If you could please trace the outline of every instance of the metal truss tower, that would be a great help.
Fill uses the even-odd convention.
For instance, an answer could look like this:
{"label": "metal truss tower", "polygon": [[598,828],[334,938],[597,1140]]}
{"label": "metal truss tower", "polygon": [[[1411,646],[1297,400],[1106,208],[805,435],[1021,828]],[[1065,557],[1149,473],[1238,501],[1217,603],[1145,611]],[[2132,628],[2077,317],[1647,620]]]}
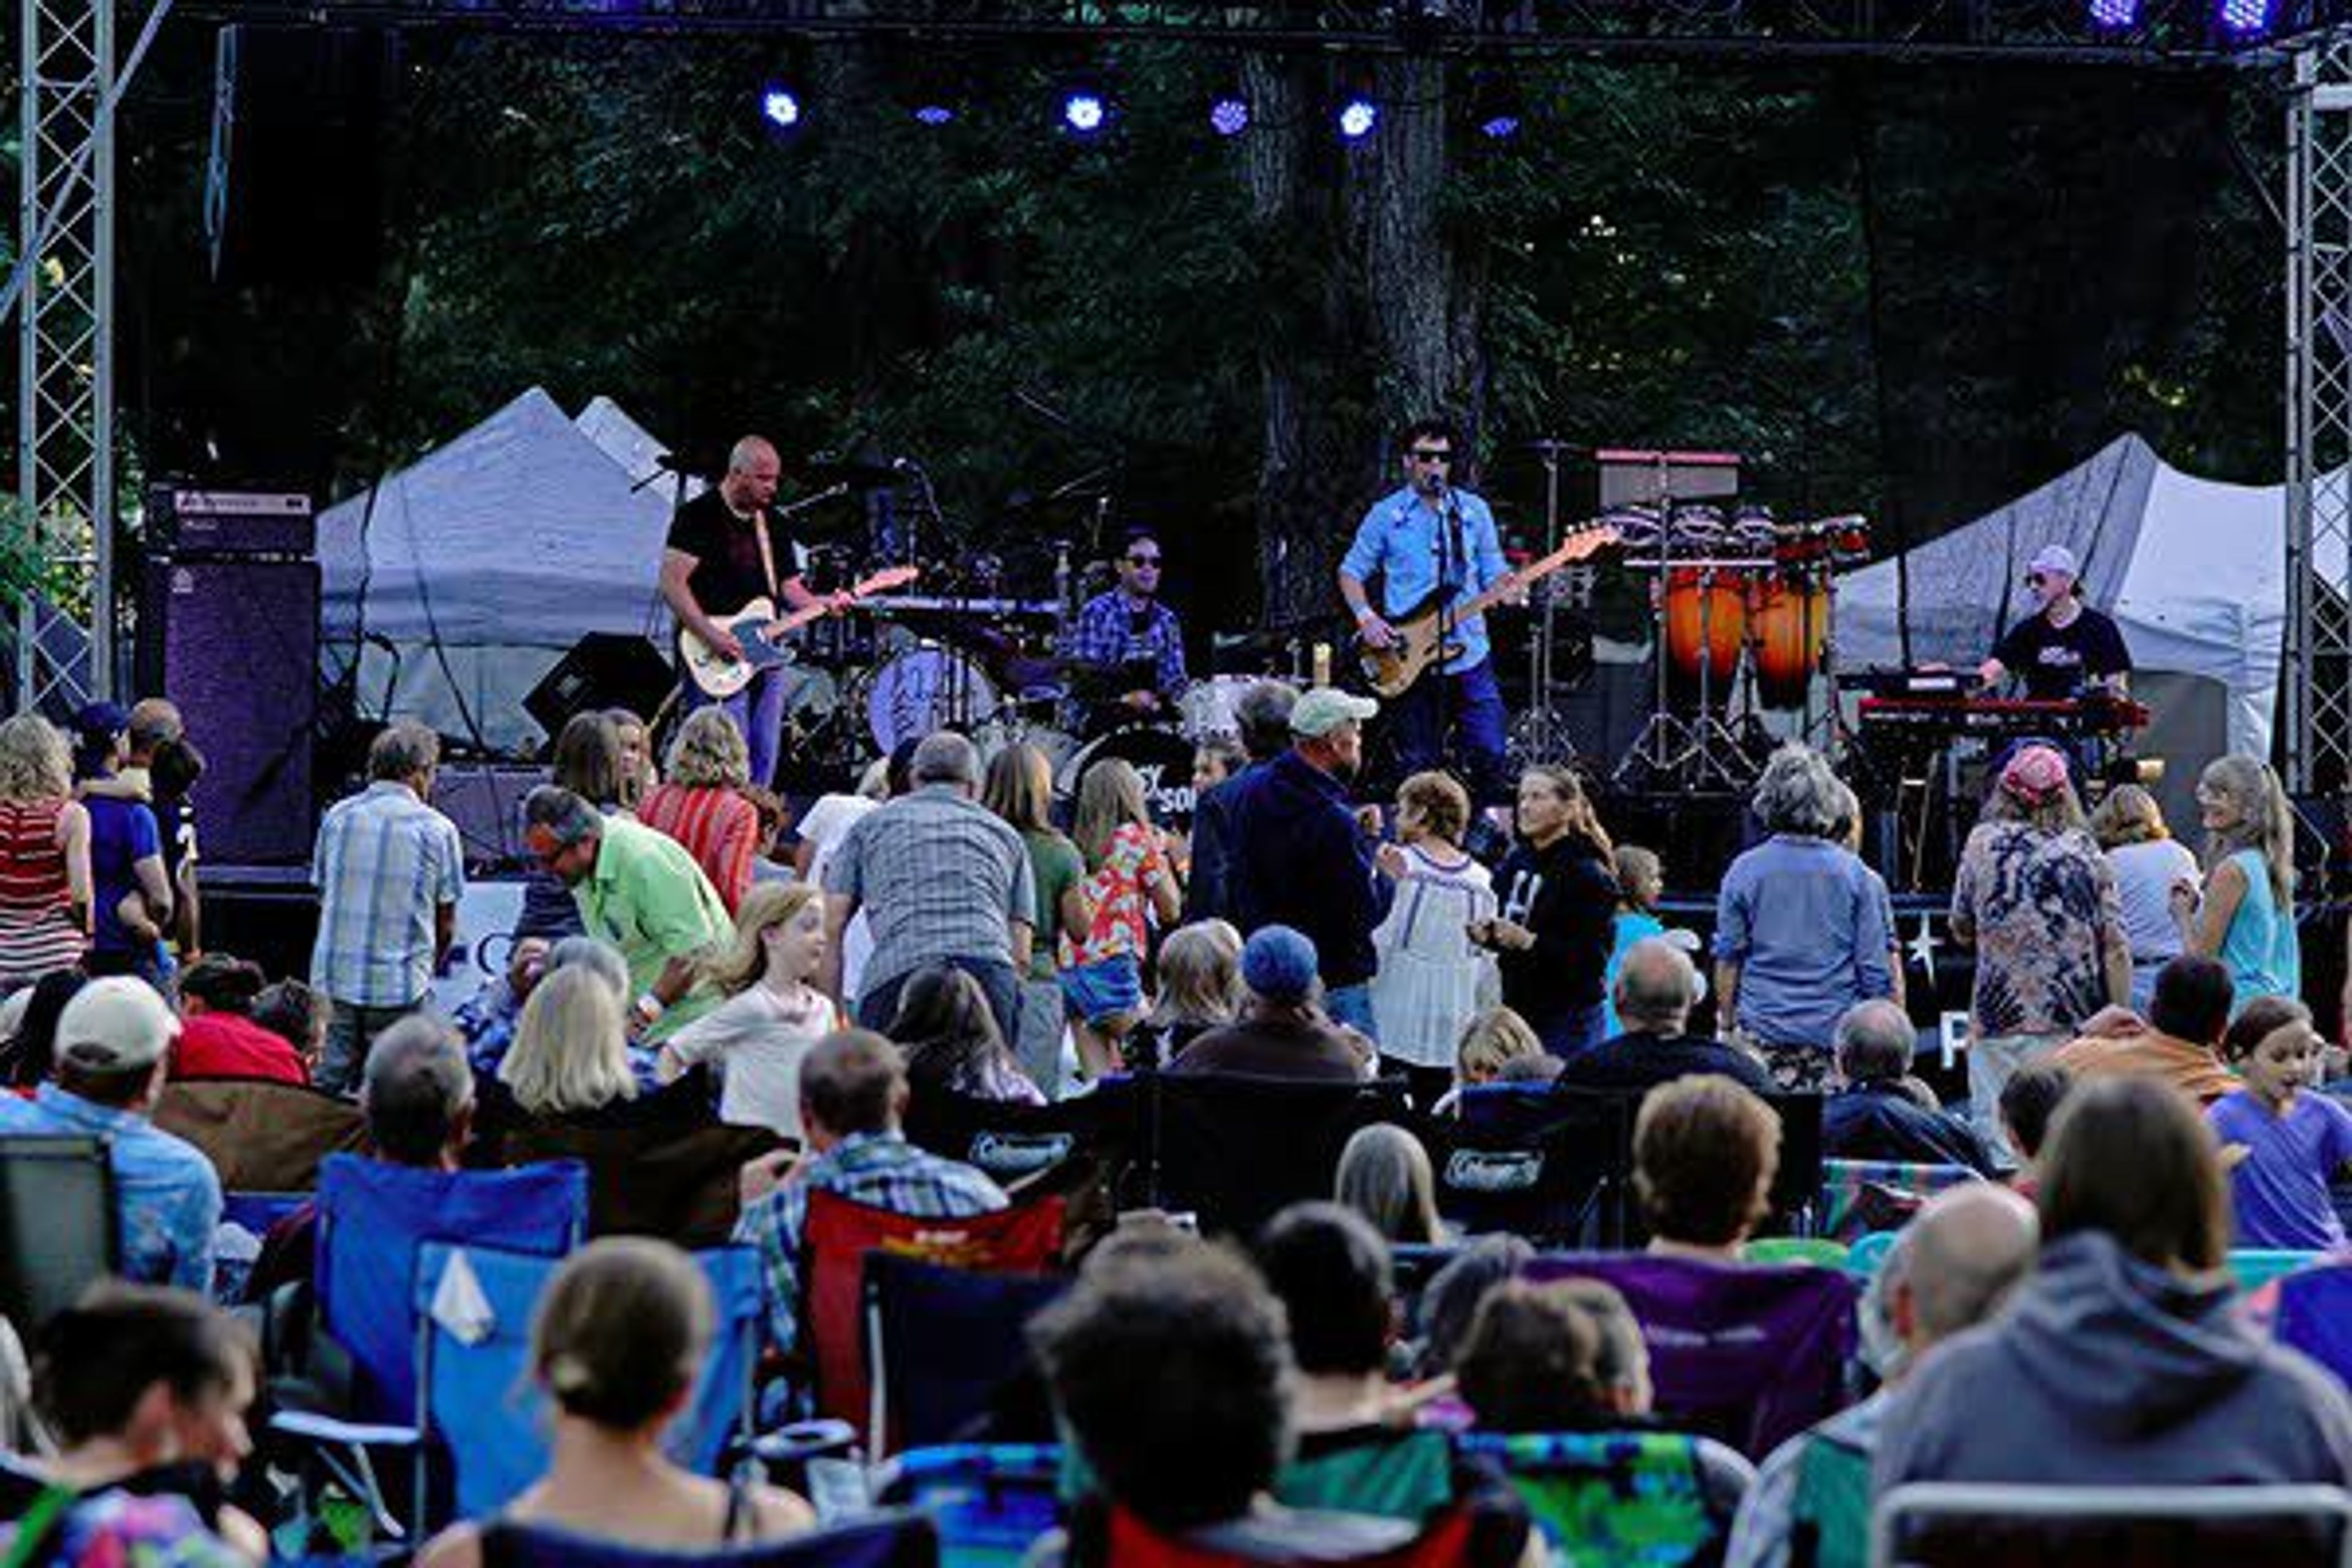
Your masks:
{"label": "metal truss tower", "polygon": [[2293,48],[2287,116],[2287,370],[2286,491],[2287,637],[2283,674],[2282,752],[2290,790],[2342,792],[2352,775],[2352,28],[2306,37]]}
{"label": "metal truss tower", "polygon": [[[113,691],[113,432],[114,6],[111,0],[20,0],[21,76],[19,245],[30,257],[18,302],[17,499],[32,541],[51,567],[55,600],[28,593],[18,614],[16,706],[25,711],[45,703],[69,707]],[[74,668],[86,638],[87,672]]]}

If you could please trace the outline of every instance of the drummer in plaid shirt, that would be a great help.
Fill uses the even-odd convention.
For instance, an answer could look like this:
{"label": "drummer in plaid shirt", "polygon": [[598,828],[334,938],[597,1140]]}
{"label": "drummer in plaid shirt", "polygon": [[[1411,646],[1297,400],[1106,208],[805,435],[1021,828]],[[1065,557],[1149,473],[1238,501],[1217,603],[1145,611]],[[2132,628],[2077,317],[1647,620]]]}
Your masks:
{"label": "drummer in plaid shirt", "polygon": [[810,1191],[822,1190],[855,1203],[919,1219],[963,1218],[1008,1207],[1007,1196],[989,1176],[971,1167],[931,1154],[906,1142],[899,1127],[909,1092],[897,1047],[878,1034],[855,1029],[830,1034],[812,1047],[799,1072],[803,1122],[814,1158],[793,1167],[792,1152],[765,1157],[746,1169],[746,1187],[785,1170],[781,1184],[754,1200],[748,1197],[732,1238],[757,1249],[765,1283],[772,1349],[789,1351],[796,1342],[800,1251]]}
{"label": "drummer in plaid shirt", "polygon": [[1147,531],[1130,532],[1116,563],[1119,585],[1088,601],[1080,612],[1071,650],[1076,727],[1090,736],[1135,721],[1172,721],[1187,680],[1181,625],[1174,612],[1157,600],[1163,556],[1160,541]]}

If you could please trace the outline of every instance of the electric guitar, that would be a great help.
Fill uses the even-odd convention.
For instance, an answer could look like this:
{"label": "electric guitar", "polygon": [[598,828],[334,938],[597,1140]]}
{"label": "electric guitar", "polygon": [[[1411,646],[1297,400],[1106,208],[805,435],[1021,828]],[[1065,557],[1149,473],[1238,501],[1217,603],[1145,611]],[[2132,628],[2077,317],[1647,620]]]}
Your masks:
{"label": "electric guitar", "polygon": [[[1441,667],[1462,652],[1459,643],[1449,640],[1454,626],[1499,602],[1509,590],[1498,584],[1447,610],[1439,601],[1442,588],[1408,614],[1391,622],[1395,639],[1388,648],[1360,647],[1361,671],[1371,689],[1383,699],[1393,699],[1407,691],[1432,665]],[[1618,540],[1618,531],[1611,525],[1596,525],[1574,531],[1558,549],[1517,572],[1514,586],[1523,589],[1564,566],[1588,558]]]}
{"label": "electric guitar", "polygon": [[[761,595],[730,615],[712,617],[717,625],[731,632],[744,648],[741,659],[727,659],[695,632],[681,627],[678,637],[680,660],[690,680],[713,700],[730,697],[747,686],[758,671],[793,661],[795,652],[786,639],[792,633],[830,613],[830,604],[814,604],[778,617],[772,602]],[[920,570],[911,564],[887,568],[858,581],[848,591],[854,599],[896,588],[917,580]]]}

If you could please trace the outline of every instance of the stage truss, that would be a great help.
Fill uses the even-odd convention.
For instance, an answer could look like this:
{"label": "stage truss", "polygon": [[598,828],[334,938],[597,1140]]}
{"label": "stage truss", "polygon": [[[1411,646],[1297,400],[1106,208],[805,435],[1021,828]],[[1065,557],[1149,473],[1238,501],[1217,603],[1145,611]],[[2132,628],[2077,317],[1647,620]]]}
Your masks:
{"label": "stage truss", "polygon": [[[178,0],[178,14],[207,20],[610,31],[768,32],[819,37],[895,35],[930,40],[1187,40],[1223,46],[1568,55],[1622,59],[1879,58],[1920,63],[2025,61],[2150,69],[2284,68],[2290,77],[2286,545],[2290,599],[2281,750],[2294,788],[2344,787],[2352,764],[2352,0],[2280,0],[2272,39],[2250,46],[2219,31],[2210,0],[2142,0],[2119,26],[2094,26],[2084,0],[1400,0],[1391,4],[1235,5],[1192,0]],[[113,321],[114,102],[172,0],[160,0],[118,79],[113,0],[19,0],[21,48],[18,366],[17,497],[37,542],[65,580],[55,605],[29,596],[17,619],[17,706],[64,706],[115,692]],[[88,647],[86,679],[64,649]]]}

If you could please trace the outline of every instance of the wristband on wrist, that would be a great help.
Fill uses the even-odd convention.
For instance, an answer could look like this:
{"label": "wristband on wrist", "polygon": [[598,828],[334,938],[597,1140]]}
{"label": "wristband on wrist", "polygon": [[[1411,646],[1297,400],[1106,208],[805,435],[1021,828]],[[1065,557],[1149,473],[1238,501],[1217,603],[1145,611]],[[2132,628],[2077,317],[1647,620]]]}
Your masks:
{"label": "wristband on wrist", "polygon": [[634,1010],[649,1022],[661,1016],[666,1010],[666,1006],[656,994],[649,991],[639,995],[634,1005]]}

